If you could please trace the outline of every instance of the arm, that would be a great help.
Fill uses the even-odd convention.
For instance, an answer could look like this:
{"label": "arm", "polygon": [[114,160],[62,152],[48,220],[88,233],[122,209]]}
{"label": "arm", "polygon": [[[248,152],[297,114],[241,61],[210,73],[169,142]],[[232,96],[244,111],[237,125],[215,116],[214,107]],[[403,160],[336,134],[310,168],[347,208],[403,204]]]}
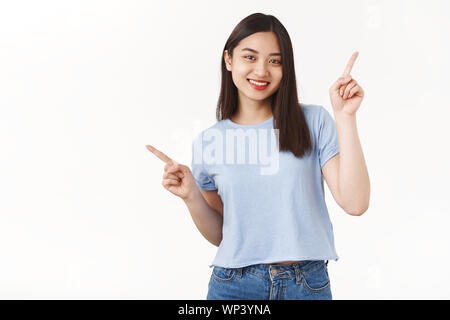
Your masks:
{"label": "arm", "polygon": [[[338,154],[333,157],[326,162],[322,169],[322,173],[325,179],[333,197],[338,205],[348,214],[357,216],[362,214],[369,208],[370,184],[366,166],[364,160],[363,154],[359,152],[361,148],[358,137],[356,136],[357,142],[356,153],[348,138],[345,143],[344,133],[339,138],[339,128],[338,130],[338,137],[341,150]],[[344,156],[344,160],[347,160],[342,167],[341,152]],[[347,143],[350,147],[346,149]],[[341,127],[342,123],[336,126]],[[345,132],[345,129],[340,131]],[[352,191],[352,188],[357,189]],[[354,165],[351,163],[357,163]]]}
{"label": "arm", "polygon": [[[150,145],[145,146],[154,154],[165,163],[162,185],[169,191],[182,199],[187,206],[194,222],[198,229],[205,238],[214,245],[219,246],[222,239],[222,223],[223,225],[222,215],[210,207],[201,192],[195,181],[190,168],[175,161],[162,152]],[[212,203],[218,203],[217,199]],[[212,192],[210,198],[214,195]]]}
{"label": "arm", "polygon": [[370,181],[362,149],[358,135],[355,115],[350,115],[335,113],[336,126],[337,130],[340,149],[340,154],[338,158],[338,189],[342,206],[349,214],[356,215],[361,215],[369,208],[370,192]]}
{"label": "arm", "polygon": [[223,218],[221,214],[212,208],[205,199],[199,189],[197,188],[192,194],[184,200],[187,207],[195,224],[202,235],[211,243],[216,246],[219,246],[222,239],[222,232]]}
{"label": "arm", "polygon": [[218,193],[218,190],[200,190],[203,196],[211,208],[212,208],[223,216],[223,203],[221,198]]}
{"label": "arm", "polygon": [[340,205],[344,208],[346,212],[352,215],[361,215],[368,209],[370,194],[370,181],[357,131],[356,120],[356,112],[360,106],[364,96],[364,91],[361,87],[350,75],[352,69],[355,61],[359,54],[358,52],[354,52],[347,65],[342,75],[331,87],[329,91],[335,117],[340,154],[330,165],[326,170],[328,175],[331,171],[330,183],[333,189],[333,196],[338,195]]}

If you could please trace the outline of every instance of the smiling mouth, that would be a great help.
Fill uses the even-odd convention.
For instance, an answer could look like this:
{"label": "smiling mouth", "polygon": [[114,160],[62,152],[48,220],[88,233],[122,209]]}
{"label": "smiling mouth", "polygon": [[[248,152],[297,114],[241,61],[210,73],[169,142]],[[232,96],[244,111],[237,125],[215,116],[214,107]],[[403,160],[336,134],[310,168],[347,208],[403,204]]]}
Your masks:
{"label": "smiling mouth", "polygon": [[257,81],[251,79],[247,79],[247,80],[253,87],[260,88],[264,88],[266,87],[271,83],[266,81],[265,82]]}

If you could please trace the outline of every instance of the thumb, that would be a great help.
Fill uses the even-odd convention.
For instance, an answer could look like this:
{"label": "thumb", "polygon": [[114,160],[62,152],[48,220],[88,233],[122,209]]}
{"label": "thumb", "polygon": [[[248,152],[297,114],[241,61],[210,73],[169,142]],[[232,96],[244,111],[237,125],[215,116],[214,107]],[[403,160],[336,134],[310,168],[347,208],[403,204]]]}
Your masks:
{"label": "thumb", "polygon": [[171,173],[175,172],[180,171],[183,175],[187,173],[187,167],[175,161],[173,161],[173,165],[169,167],[170,168],[166,171],[169,173]]}
{"label": "thumb", "polygon": [[334,83],[333,84],[330,89],[331,92],[337,92],[341,86],[346,84],[350,82],[352,79],[351,75],[346,77],[342,77],[338,78],[338,80]]}

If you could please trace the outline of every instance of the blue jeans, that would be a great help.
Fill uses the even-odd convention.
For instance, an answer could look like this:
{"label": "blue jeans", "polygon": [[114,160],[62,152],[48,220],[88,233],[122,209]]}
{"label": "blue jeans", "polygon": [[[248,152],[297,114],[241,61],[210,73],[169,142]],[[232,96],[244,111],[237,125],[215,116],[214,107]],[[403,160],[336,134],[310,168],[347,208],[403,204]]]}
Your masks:
{"label": "blue jeans", "polygon": [[275,265],[257,264],[239,268],[227,268],[214,266],[208,286],[207,300],[332,300],[328,271],[327,266],[329,261],[321,260],[306,260],[286,265]]}

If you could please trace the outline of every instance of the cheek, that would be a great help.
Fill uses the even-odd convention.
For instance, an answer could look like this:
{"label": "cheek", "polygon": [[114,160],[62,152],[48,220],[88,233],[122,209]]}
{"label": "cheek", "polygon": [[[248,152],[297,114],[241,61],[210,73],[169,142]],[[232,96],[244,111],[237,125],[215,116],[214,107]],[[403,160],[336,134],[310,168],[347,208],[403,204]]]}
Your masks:
{"label": "cheek", "polygon": [[233,82],[234,82],[236,86],[243,86],[247,84],[247,80],[246,80],[249,75],[251,71],[247,68],[245,67],[241,67],[239,68],[234,68],[232,72],[232,74]]}
{"label": "cheek", "polygon": [[242,86],[241,82],[242,83],[243,83],[242,76],[241,74],[237,72],[233,72],[232,77],[234,83],[237,88],[238,86],[238,88]]}
{"label": "cheek", "polygon": [[274,78],[273,84],[274,84],[276,88],[280,88],[279,87],[281,83],[282,76],[281,74],[277,74]]}
{"label": "cheek", "polygon": [[244,79],[244,81],[251,72],[251,69],[247,66],[242,64],[235,67],[233,70],[234,75],[232,76],[235,77],[237,79]]}
{"label": "cheek", "polygon": [[282,76],[282,71],[280,67],[280,70],[278,72],[274,73],[274,79],[276,79],[276,82],[279,83],[281,82]]}

